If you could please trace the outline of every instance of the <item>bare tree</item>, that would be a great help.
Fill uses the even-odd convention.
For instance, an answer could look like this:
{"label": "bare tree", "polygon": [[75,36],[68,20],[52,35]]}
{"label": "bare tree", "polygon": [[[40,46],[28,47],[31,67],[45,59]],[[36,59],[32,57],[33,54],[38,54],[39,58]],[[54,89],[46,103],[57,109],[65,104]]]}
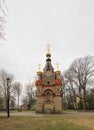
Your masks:
{"label": "bare tree", "polygon": [[[64,78],[65,88],[67,95],[69,95],[73,97],[73,102],[72,100],[73,104],[73,106],[76,110],[77,108],[77,101],[76,100],[77,96],[79,96],[78,92],[79,94],[78,90],[79,88],[77,84],[75,86],[74,81],[74,76],[73,72],[70,68],[64,72]],[[66,101],[69,102],[69,101],[70,100]],[[71,97],[70,96],[70,98],[71,98]]]}
{"label": "bare tree", "polygon": [[20,107],[19,104],[20,96],[22,89],[22,84],[19,82],[15,82],[14,84],[13,82],[13,87],[16,93],[17,93],[18,99],[18,111]]}
{"label": "bare tree", "polygon": [[10,95],[10,109],[12,110],[16,109],[16,98],[13,93]]}
{"label": "bare tree", "polygon": [[[35,101],[36,93],[34,82],[30,83],[32,82],[30,82],[25,85],[25,89],[26,97],[24,99],[25,101],[27,100],[28,104],[27,102],[28,106],[28,109],[32,109],[34,105]],[[26,100],[25,99],[26,98]]]}
{"label": "bare tree", "polygon": [[8,118],[10,116],[9,113],[9,105],[10,99],[10,95],[13,90],[13,88],[11,86],[12,80],[13,82],[14,76],[13,75],[8,73],[4,70],[1,70],[0,73],[0,86],[2,89],[3,90],[2,93],[4,95],[6,103],[6,107]]}
{"label": "bare tree", "polygon": [[94,57],[90,56],[85,56],[87,57],[76,59],[78,60],[74,60],[74,61],[69,68],[65,74],[65,76],[70,84],[72,90],[74,95],[77,97],[79,97],[81,102],[83,106],[84,111],[86,108],[86,92],[89,86],[90,87],[94,82]]}
{"label": "bare tree", "polygon": [[3,93],[3,88],[1,86],[1,81],[0,83],[0,110],[5,109],[6,105],[5,107],[5,99]]}

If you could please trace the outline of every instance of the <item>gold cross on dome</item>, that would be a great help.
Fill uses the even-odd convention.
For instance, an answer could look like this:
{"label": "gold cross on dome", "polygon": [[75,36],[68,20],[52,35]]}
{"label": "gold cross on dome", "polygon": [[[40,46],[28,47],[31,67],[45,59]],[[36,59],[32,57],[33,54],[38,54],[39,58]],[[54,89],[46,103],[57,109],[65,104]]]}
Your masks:
{"label": "gold cross on dome", "polygon": [[50,52],[50,44],[47,44],[47,51]]}
{"label": "gold cross on dome", "polygon": [[56,63],[57,69],[58,71],[59,68],[59,62]]}
{"label": "gold cross on dome", "polygon": [[40,71],[41,68],[41,64],[38,64],[38,68]]}

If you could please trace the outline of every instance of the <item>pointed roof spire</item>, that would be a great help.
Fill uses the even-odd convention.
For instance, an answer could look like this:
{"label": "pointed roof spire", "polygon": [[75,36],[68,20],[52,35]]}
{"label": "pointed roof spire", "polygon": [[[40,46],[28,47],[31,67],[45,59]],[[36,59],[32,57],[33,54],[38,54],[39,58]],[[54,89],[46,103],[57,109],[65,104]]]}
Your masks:
{"label": "pointed roof spire", "polygon": [[38,64],[38,68],[40,71],[41,68],[41,64]]}
{"label": "pointed roof spire", "polygon": [[47,47],[47,51],[49,54],[50,50],[50,44],[48,42]]}
{"label": "pointed roof spire", "polygon": [[46,57],[51,57],[50,48],[50,44],[48,42],[47,46],[47,50]]}
{"label": "pointed roof spire", "polygon": [[56,63],[57,69],[58,71],[59,68],[59,62]]}

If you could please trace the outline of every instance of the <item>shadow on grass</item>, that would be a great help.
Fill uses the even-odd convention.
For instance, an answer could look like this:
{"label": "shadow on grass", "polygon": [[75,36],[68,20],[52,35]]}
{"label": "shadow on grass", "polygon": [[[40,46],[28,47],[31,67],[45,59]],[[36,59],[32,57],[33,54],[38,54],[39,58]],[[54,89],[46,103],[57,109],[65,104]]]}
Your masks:
{"label": "shadow on grass", "polygon": [[0,116],[0,119],[8,119],[6,118],[10,119],[6,116]]}

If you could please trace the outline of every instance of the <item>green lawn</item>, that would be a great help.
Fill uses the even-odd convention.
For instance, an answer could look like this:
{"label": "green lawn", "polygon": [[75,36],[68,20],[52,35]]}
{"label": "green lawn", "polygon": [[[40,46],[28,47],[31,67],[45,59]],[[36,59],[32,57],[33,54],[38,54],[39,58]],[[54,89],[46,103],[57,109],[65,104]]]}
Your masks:
{"label": "green lawn", "polygon": [[94,130],[94,113],[90,114],[82,113],[64,113],[66,114],[57,115],[59,114],[55,115],[43,115],[43,117],[39,117],[23,116],[11,116],[10,118],[6,118],[5,116],[0,117],[0,130]]}

